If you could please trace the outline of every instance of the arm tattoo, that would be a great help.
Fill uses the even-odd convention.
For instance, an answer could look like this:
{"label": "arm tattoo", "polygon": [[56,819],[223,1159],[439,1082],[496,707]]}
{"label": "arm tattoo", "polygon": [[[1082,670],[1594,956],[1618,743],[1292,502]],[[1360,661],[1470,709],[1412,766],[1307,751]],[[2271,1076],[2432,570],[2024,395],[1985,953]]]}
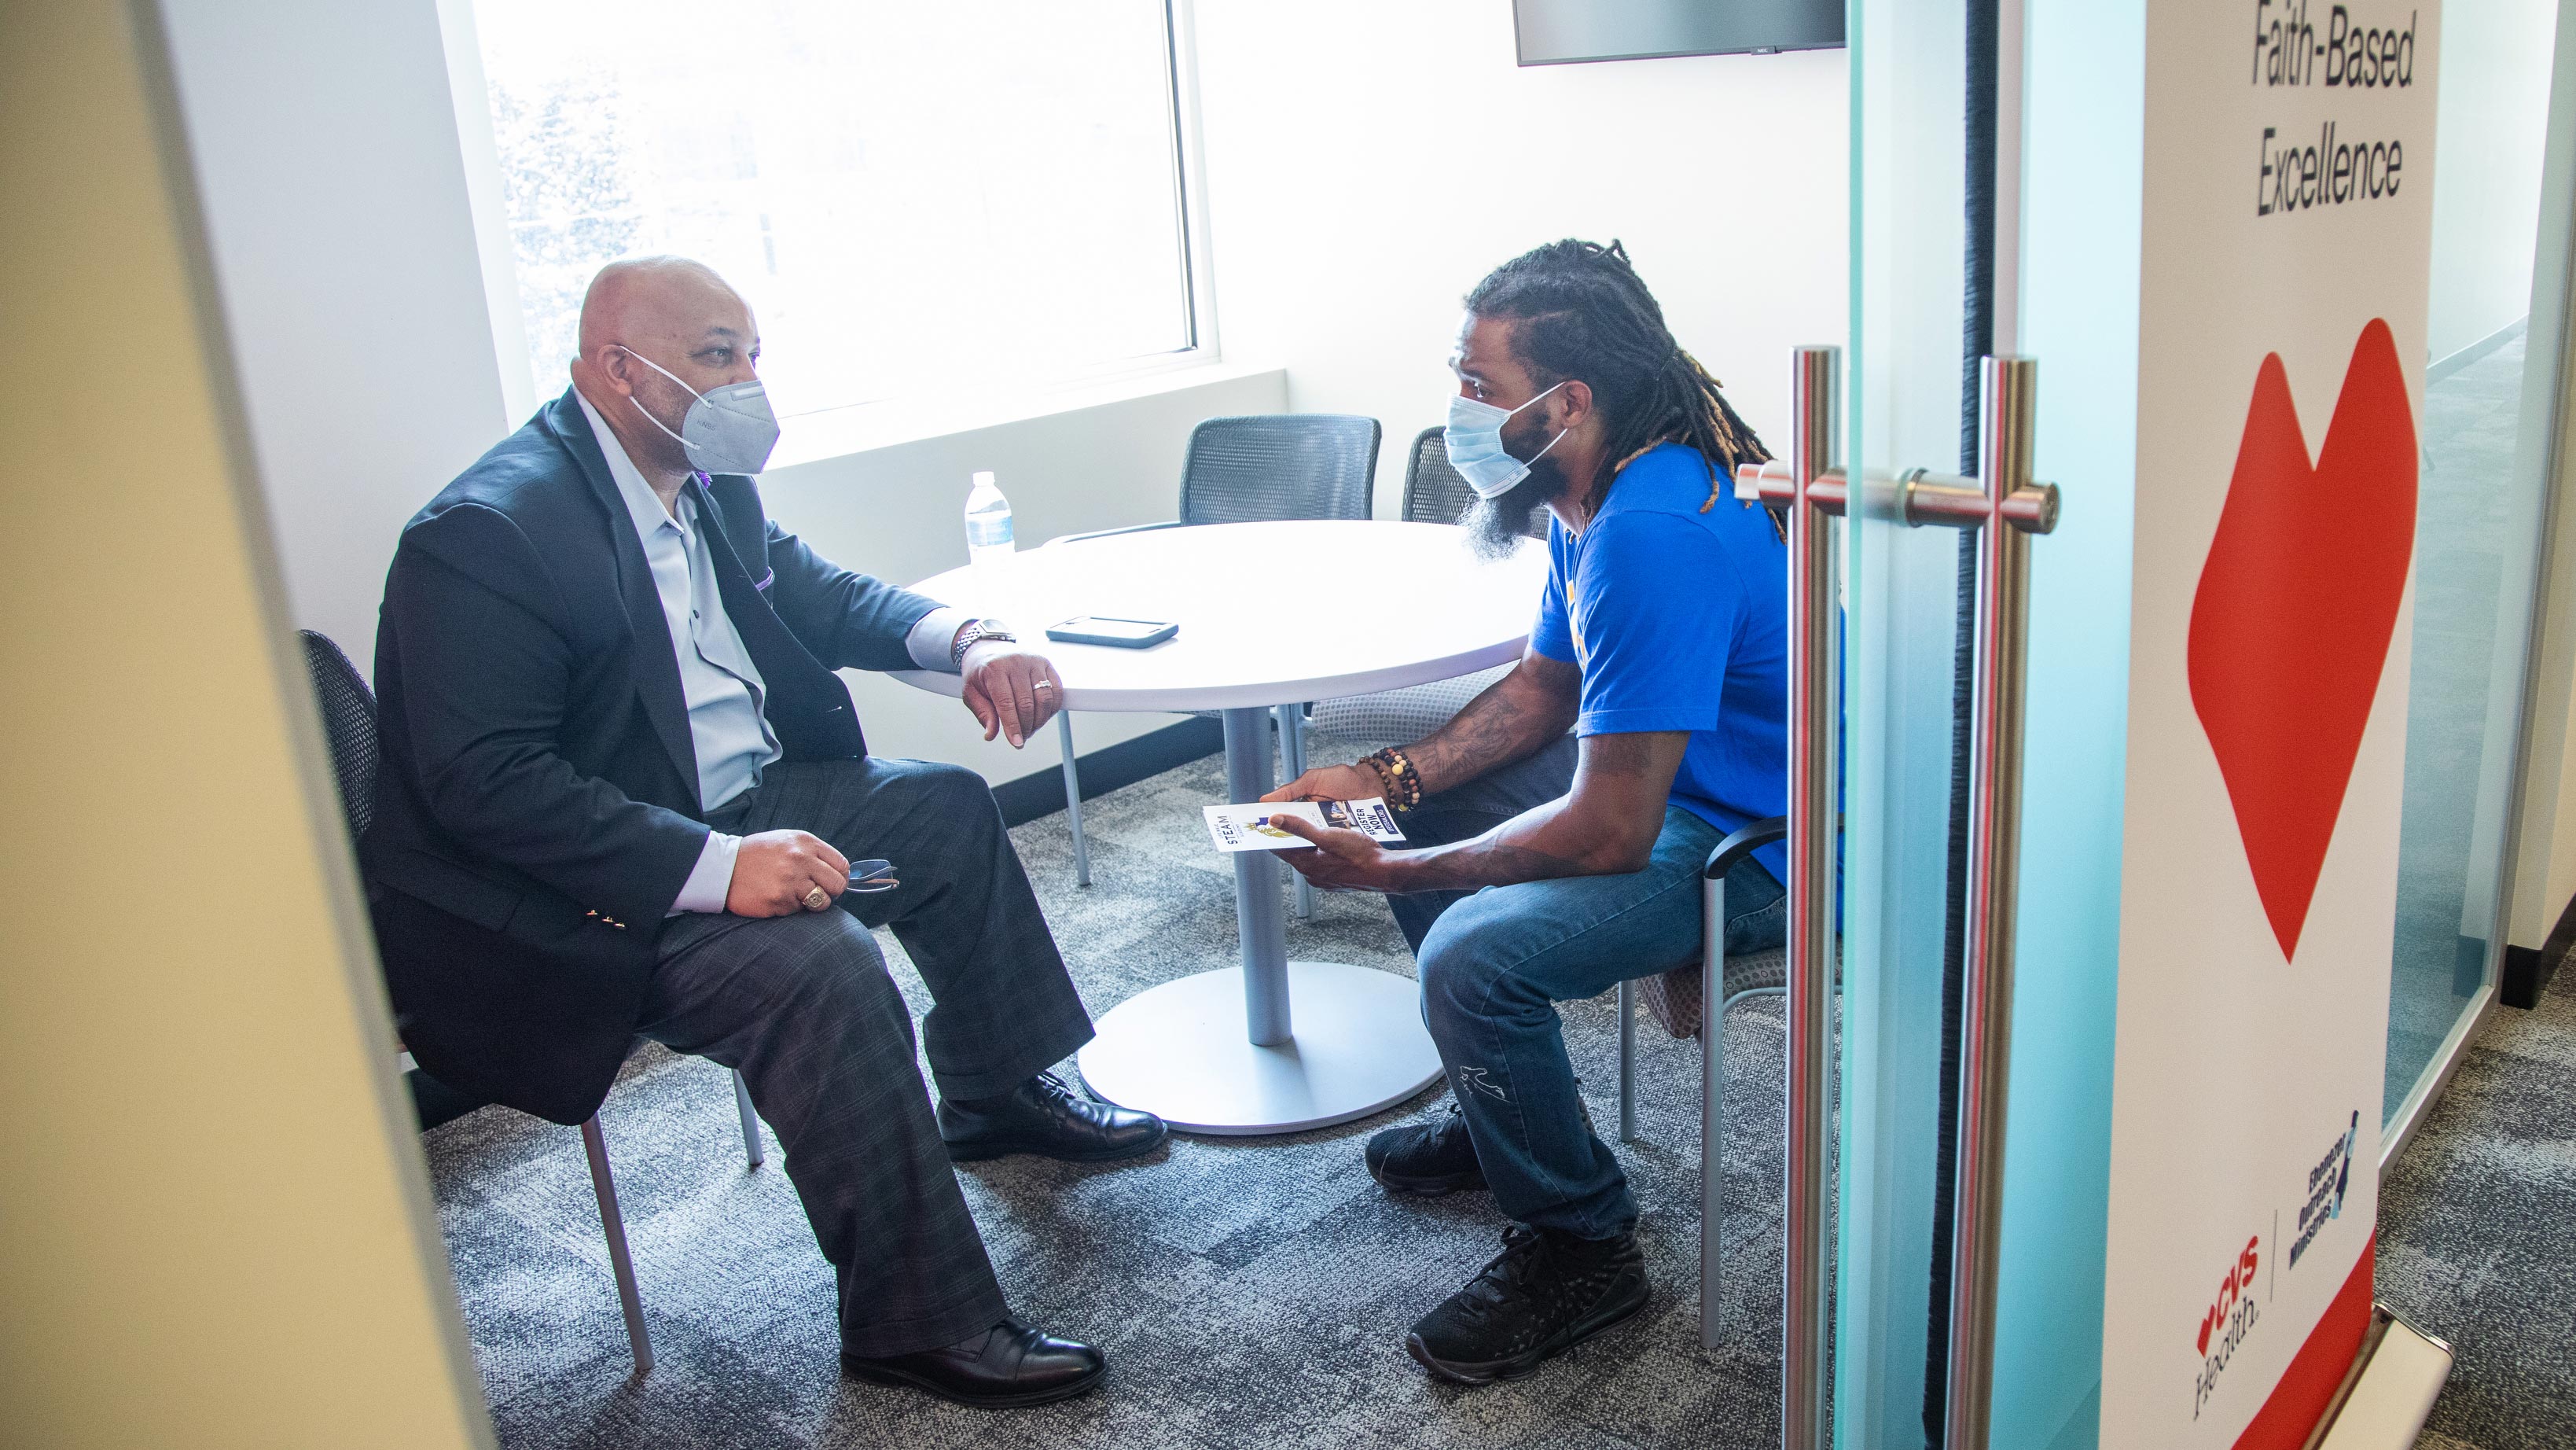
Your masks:
{"label": "arm tattoo", "polygon": [[1579,674],[1573,666],[1527,654],[1517,668],[1476,697],[1445,726],[1406,751],[1422,774],[1426,793],[1450,789],[1531,754],[1573,726]]}
{"label": "arm tattoo", "polygon": [[1473,890],[1490,884],[1558,878],[1588,873],[1580,862],[1502,839],[1503,827],[1419,862],[1408,890]]}
{"label": "arm tattoo", "polygon": [[1650,849],[1664,815],[1672,778],[1688,736],[1678,732],[1604,734],[1587,738],[1573,794],[1530,810],[1470,841],[1405,854],[1405,891],[1463,889],[1561,877],[1642,869],[1641,851]]}

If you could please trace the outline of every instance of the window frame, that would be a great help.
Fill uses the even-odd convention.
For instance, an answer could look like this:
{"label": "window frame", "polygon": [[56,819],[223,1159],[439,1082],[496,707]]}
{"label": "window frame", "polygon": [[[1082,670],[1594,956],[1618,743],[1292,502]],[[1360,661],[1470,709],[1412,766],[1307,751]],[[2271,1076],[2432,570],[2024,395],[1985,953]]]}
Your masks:
{"label": "window frame", "polygon": [[[792,419],[774,468],[1086,406],[1102,394],[1159,391],[1158,384],[1185,385],[1188,378],[1163,377],[1222,366],[1216,317],[1192,0],[1162,0],[1170,122],[1188,343],[1173,351],[1095,363],[997,398],[987,389],[910,393],[816,410]],[[512,237],[472,0],[437,0],[437,11],[506,425],[514,427],[557,393],[537,381],[528,353]],[[936,427],[921,428],[917,418],[936,419]]]}

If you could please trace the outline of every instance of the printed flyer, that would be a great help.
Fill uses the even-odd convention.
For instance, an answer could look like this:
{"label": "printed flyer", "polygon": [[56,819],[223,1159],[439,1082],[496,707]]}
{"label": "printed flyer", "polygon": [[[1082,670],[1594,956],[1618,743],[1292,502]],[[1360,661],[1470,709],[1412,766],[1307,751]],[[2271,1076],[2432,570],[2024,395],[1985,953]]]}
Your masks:
{"label": "printed flyer", "polygon": [[1366,800],[1210,805],[1203,810],[1216,849],[1228,852],[1309,848],[1309,843],[1271,823],[1276,817],[1293,817],[1321,827],[1359,831],[1380,842],[1401,842],[1403,838],[1384,799],[1372,798]]}

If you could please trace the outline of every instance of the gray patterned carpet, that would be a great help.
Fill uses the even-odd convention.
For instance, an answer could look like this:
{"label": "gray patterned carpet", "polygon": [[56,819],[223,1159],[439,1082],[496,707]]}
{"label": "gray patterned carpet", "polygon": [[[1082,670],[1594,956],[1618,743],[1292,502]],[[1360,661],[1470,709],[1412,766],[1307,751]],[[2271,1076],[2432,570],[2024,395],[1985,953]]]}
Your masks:
{"label": "gray patterned carpet", "polygon": [[[1728,1024],[1730,1132],[1724,1187],[1728,1330],[1721,1350],[1702,1353],[1695,1337],[1696,1052],[1648,1025],[1640,1034],[1644,1141],[1625,1153],[1658,1295],[1647,1317],[1525,1381],[1468,1392],[1432,1384],[1399,1348],[1403,1329],[1489,1255],[1502,1226],[1481,1194],[1422,1203],[1387,1199],[1357,1165],[1367,1132],[1440,1107],[1436,1093],[1380,1119],[1281,1140],[1178,1140],[1167,1155],[1099,1170],[1008,1158],[960,1174],[1014,1306],[1045,1325],[1104,1345],[1113,1377],[1102,1393],[1066,1405],[997,1415],[845,1380],[836,1367],[830,1281],[778,1163],[746,1172],[728,1083],[718,1068],[655,1050],[637,1057],[603,1115],[661,1364],[633,1377],[576,1134],[503,1110],[483,1109],[426,1136],[440,1212],[481,1374],[504,1446],[909,1447],[1479,1447],[1762,1446],[1776,1443],[1780,1021],[1777,1000],[1740,1007]],[[2431,1450],[2537,1450],[2576,1442],[2576,969],[2568,970],[2533,1014],[2503,1009],[2384,1188],[2380,1295],[2458,1350],[2459,1365],[2422,1443]],[[1075,890],[1061,816],[1014,832],[1088,1002],[1099,1012],[1146,986],[1226,960],[1234,946],[1230,869],[1199,845],[1197,807],[1222,795],[1220,765],[1210,759],[1092,802],[1093,889]],[[1292,953],[1411,972],[1402,944],[1374,899],[1326,896],[1313,922],[1290,921]],[[1567,1005],[1567,1038],[1599,1119],[1611,1118],[1615,1039],[1607,1000]],[[888,956],[919,1008],[922,990],[888,938]]]}
{"label": "gray patterned carpet", "polygon": [[[1144,1162],[1092,1170],[1019,1158],[968,1167],[961,1178],[1015,1308],[1048,1327],[1102,1344],[1112,1377],[1101,1393],[1048,1409],[985,1414],[845,1379],[837,1369],[831,1283],[777,1160],[746,1172],[729,1086],[720,1068],[655,1050],[636,1058],[603,1115],[660,1365],[633,1377],[576,1134],[505,1110],[486,1109],[432,1131],[426,1139],[442,1220],[486,1391],[504,1446],[580,1446],[1229,1447],[1759,1445],[1776,1441],[1780,1020],[1777,999],[1740,1007],[1728,1025],[1730,1146],[1725,1184],[1729,1329],[1719,1351],[1696,1347],[1697,1051],[1648,1025],[1641,1032],[1642,1141],[1623,1155],[1644,1210],[1641,1232],[1658,1291],[1648,1315],[1523,1382],[1464,1392],[1433,1384],[1400,1348],[1404,1329],[1494,1253],[1503,1224],[1482,1194],[1433,1201],[1389,1200],[1359,1167],[1366,1134],[1441,1105],[1437,1093],[1375,1120],[1280,1140],[1187,1140]],[[1152,984],[1228,961],[1235,945],[1230,866],[1203,846],[1198,807],[1222,798],[1221,764],[1212,758],[1098,799],[1087,809],[1095,887],[1075,890],[1061,815],[1014,832],[1082,991],[1095,1014]],[[1377,899],[1339,895],[1290,928],[1291,955],[1412,971],[1402,943]],[[1614,1116],[1615,1030],[1606,999],[1567,1006],[1567,1038],[1599,1120]],[[889,937],[887,952],[918,1011],[928,1001]]]}
{"label": "gray patterned carpet", "polygon": [[2424,1450],[2560,1450],[2576,1443],[2576,968],[2562,968],[2534,1011],[2499,1008],[2420,1134],[2383,1180],[2377,1275],[2379,1296],[2422,1329],[2452,1342],[2458,1361],[2420,1443]]}

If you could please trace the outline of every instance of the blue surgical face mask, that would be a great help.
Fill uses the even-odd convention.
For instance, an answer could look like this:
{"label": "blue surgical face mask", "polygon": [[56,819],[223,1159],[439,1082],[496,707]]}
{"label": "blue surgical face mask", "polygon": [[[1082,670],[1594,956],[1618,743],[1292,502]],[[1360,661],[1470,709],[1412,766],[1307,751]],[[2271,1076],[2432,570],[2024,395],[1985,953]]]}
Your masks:
{"label": "blue surgical face mask", "polygon": [[726,385],[701,394],[666,369],[621,344],[621,349],[691,392],[694,399],[677,434],[650,413],[630,393],[629,400],[653,425],[681,444],[694,468],[709,474],[757,474],[763,470],[781,432],[761,382],[755,380]]}
{"label": "blue surgical face mask", "polygon": [[1561,386],[1560,382],[1516,408],[1506,409],[1460,394],[1451,398],[1444,438],[1449,462],[1481,499],[1492,500],[1527,478],[1530,466],[1566,435],[1562,431],[1527,462],[1512,457],[1505,448],[1501,434],[1504,423],[1518,412],[1536,403]]}

